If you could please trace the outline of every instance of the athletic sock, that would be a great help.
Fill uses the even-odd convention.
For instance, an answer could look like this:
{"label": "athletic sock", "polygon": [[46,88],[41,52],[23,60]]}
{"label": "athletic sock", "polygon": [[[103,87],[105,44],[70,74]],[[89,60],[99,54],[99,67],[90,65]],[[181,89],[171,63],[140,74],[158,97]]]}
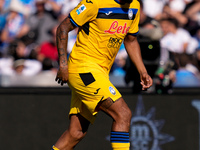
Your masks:
{"label": "athletic sock", "polygon": [[60,150],[56,147],[54,146],[53,145],[51,150]]}
{"label": "athletic sock", "polygon": [[112,148],[114,149],[112,150],[128,150],[130,149],[129,134],[130,133],[124,132],[113,132],[115,131],[111,132],[111,137],[110,139]]}

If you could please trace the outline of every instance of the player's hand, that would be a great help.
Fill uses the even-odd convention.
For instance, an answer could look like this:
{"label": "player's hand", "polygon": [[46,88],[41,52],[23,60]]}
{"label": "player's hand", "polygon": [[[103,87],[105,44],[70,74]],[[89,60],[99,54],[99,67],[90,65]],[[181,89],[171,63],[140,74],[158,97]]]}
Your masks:
{"label": "player's hand", "polygon": [[141,82],[140,82],[142,86],[142,90],[146,90],[152,86],[153,82],[152,78],[147,74],[149,73],[144,72],[146,73],[142,73],[140,76],[141,80]]}
{"label": "player's hand", "polygon": [[60,83],[62,87],[63,85],[63,84],[67,83],[68,79],[68,67],[60,67],[57,73],[57,75],[55,79],[56,83],[57,81],[59,85]]}

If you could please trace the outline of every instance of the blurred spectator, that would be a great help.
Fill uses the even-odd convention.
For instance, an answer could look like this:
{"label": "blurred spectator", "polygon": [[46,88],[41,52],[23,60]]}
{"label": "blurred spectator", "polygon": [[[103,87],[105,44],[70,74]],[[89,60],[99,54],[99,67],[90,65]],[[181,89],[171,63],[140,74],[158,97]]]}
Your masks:
{"label": "blurred spectator", "polygon": [[24,9],[24,13],[26,16],[26,17],[30,16],[30,14],[34,13],[35,10],[34,7],[35,0],[17,0],[22,3],[24,8],[22,9]]}
{"label": "blurred spectator", "polygon": [[186,0],[188,1],[178,0],[169,0],[168,4],[167,2],[163,9],[163,13],[160,14],[157,18],[157,19],[168,18],[176,19],[178,21],[179,25],[180,26],[184,28],[189,31],[191,35],[194,35],[199,27],[200,23],[199,19],[200,3],[199,1],[194,1]]}
{"label": "blurred spectator", "polygon": [[6,14],[4,8],[5,4],[5,0],[0,0],[0,36],[3,29],[4,28],[6,23],[6,19],[7,13]]}
{"label": "blurred spectator", "polygon": [[184,12],[183,12],[188,19],[187,23],[184,26],[185,29],[189,31],[192,36],[194,36],[197,32],[198,29],[200,29],[200,1],[198,0],[193,0],[191,3],[187,4],[185,9]]}
{"label": "blurred spectator", "polygon": [[184,54],[180,56],[180,66],[176,72],[176,83],[175,81],[174,86],[185,87],[195,87],[200,85],[200,76],[199,71],[195,65],[193,64],[193,60],[185,54]]}
{"label": "blurred spectator", "polygon": [[199,0],[195,0],[190,3],[188,5],[187,9],[185,10],[185,14],[188,15],[186,16],[190,18],[191,16],[191,19],[196,21],[200,24],[199,14],[200,16],[199,12],[200,14],[200,1]]}
{"label": "blurred spectator", "polygon": [[16,0],[12,0],[9,6],[9,11],[7,16],[6,17],[6,23],[3,29],[0,38],[1,43],[2,41],[2,47],[1,51],[5,54],[7,53],[7,48],[10,42],[14,41],[18,36],[23,25],[25,20],[23,13],[23,7],[20,2],[18,4]]}
{"label": "blurred spectator", "polygon": [[64,2],[62,6],[60,14],[58,19],[59,21],[60,22],[66,18],[69,14],[72,9],[78,5],[78,3],[82,0],[63,0]]}
{"label": "blurred spectator", "polygon": [[4,3],[3,10],[6,11],[7,11],[10,4],[11,0],[3,0],[2,3]]}
{"label": "blurred spectator", "polygon": [[20,40],[15,40],[14,42],[10,43],[10,45],[8,49],[8,55],[13,57],[15,59],[13,60],[24,59],[37,59],[37,55],[38,55],[34,48],[30,46],[27,46],[24,40],[22,39],[18,39]]}
{"label": "blurred spectator", "polygon": [[144,13],[151,17],[152,18],[153,18],[157,19],[157,15],[158,16],[161,14],[166,3],[166,0],[143,0],[144,6]]}
{"label": "blurred spectator", "polygon": [[44,42],[46,41],[50,41],[51,39],[51,38],[48,33],[52,28],[54,25],[55,27],[56,22],[49,13],[46,12],[44,5],[45,5],[45,1],[43,0],[36,0],[35,4],[37,10],[35,14],[31,15],[27,19],[20,32],[20,37],[24,36],[30,40],[30,41],[38,44],[39,45]]}
{"label": "blurred spectator", "polygon": [[178,22],[174,19],[164,19],[162,20],[161,21],[161,25],[163,29],[165,35],[164,36],[161,40],[162,53],[161,58],[161,60],[164,64],[169,58],[169,53],[173,53],[176,58],[178,64],[179,64],[178,60],[179,54],[185,53],[190,55],[194,53],[198,45],[198,42],[192,37],[191,36],[188,31],[184,30],[183,28],[179,28],[178,26]]}
{"label": "blurred spectator", "polygon": [[[4,9],[5,5],[5,0],[0,0],[0,35],[1,37],[2,31],[4,28],[6,24],[6,20],[7,14]],[[3,45],[0,37],[0,55],[2,55],[3,51]]]}
{"label": "blurred spectator", "polygon": [[198,68],[200,71],[200,29],[198,30],[197,31],[195,35],[195,37],[198,42],[198,46],[196,51],[196,55]]}
{"label": "blurred spectator", "polygon": [[27,76],[32,76],[38,74],[41,70],[42,66],[41,68],[41,63],[39,61],[35,60],[28,60],[20,59],[15,61],[11,58],[1,58],[0,61],[0,74],[10,76],[20,75]]}
{"label": "blurred spectator", "polygon": [[62,8],[65,2],[64,0],[45,0],[45,8],[49,13],[50,11],[50,14],[55,18],[53,19],[58,19],[58,18],[61,13]]}
{"label": "blurred spectator", "polygon": [[200,50],[200,28],[199,28],[196,33],[194,37],[198,42],[198,45],[197,50]]}
{"label": "blurred spectator", "polygon": [[168,0],[168,5],[171,10],[176,12],[180,12],[180,13],[184,11],[185,8],[187,3],[191,2],[191,0]]}
{"label": "blurred spectator", "polygon": [[183,29],[178,26],[178,21],[174,19],[170,18],[168,19],[162,19],[161,22],[161,26],[163,30],[164,36],[161,40],[161,58],[160,65],[161,65],[157,73],[156,88],[156,92],[159,93],[171,93],[172,84],[174,84],[177,79],[175,70],[180,70],[180,68],[185,68],[186,66],[190,66],[190,68],[196,68],[195,70],[197,71],[199,70],[195,67],[196,62],[195,59],[194,54],[198,45],[198,42],[192,37],[191,36],[188,31]]}
{"label": "blurred spectator", "polygon": [[[179,10],[178,7],[176,7],[175,6],[171,8],[169,3],[168,3],[164,6],[163,11],[158,17],[157,15],[157,19],[160,19],[158,20],[165,18],[165,19],[170,18],[175,19],[177,20],[179,25],[182,26],[183,26],[187,23],[188,19],[184,14],[183,15],[181,10],[183,9],[183,8]],[[184,1],[176,0],[178,4],[180,1],[180,3],[184,3]],[[176,9],[174,8],[178,8]]]}
{"label": "blurred spectator", "polygon": [[68,15],[73,8],[76,7],[81,0],[65,0],[65,2],[63,6],[61,11],[62,13],[63,14]]}
{"label": "blurred spectator", "polygon": [[58,65],[58,54],[56,44],[56,32],[57,26],[56,26],[50,31],[50,36],[51,34],[52,38],[50,42],[45,42],[41,44],[41,47],[38,53],[38,57],[37,55],[38,60],[42,62],[43,70],[46,70],[57,69]]}

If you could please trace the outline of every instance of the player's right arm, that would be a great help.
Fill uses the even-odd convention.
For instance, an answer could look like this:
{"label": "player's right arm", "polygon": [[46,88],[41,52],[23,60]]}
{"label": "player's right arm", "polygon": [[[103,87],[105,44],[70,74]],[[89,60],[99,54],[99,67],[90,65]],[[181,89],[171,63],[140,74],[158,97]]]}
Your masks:
{"label": "player's right arm", "polygon": [[96,18],[96,16],[98,12],[97,2],[92,0],[82,0],[70,13],[69,17],[68,17],[65,19],[63,21],[59,26],[57,29],[56,37],[58,54],[59,58],[59,69],[57,73],[56,81],[60,84],[62,85],[67,82],[68,78],[68,74],[67,57],[67,50],[68,34],[70,31],[85,24],[86,22],[91,21]]}
{"label": "player's right arm", "polygon": [[68,17],[64,19],[58,27],[57,29],[56,36],[56,40],[57,48],[59,59],[59,69],[57,73],[56,79],[55,79],[59,84],[64,85],[62,84],[67,83],[68,77],[68,72],[67,55],[67,48],[68,38],[68,34],[71,30],[75,29],[75,26],[73,26],[69,18]]}

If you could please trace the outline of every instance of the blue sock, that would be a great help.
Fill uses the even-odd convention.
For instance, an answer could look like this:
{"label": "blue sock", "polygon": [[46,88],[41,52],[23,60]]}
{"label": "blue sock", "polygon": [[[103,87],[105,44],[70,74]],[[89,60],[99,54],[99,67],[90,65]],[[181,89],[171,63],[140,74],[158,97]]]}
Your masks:
{"label": "blue sock", "polygon": [[111,137],[110,139],[112,148],[114,149],[112,150],[129,150],[130,146],[129,137],[129,133],[125,132],[116,132],[112,131],[111,133]]}

